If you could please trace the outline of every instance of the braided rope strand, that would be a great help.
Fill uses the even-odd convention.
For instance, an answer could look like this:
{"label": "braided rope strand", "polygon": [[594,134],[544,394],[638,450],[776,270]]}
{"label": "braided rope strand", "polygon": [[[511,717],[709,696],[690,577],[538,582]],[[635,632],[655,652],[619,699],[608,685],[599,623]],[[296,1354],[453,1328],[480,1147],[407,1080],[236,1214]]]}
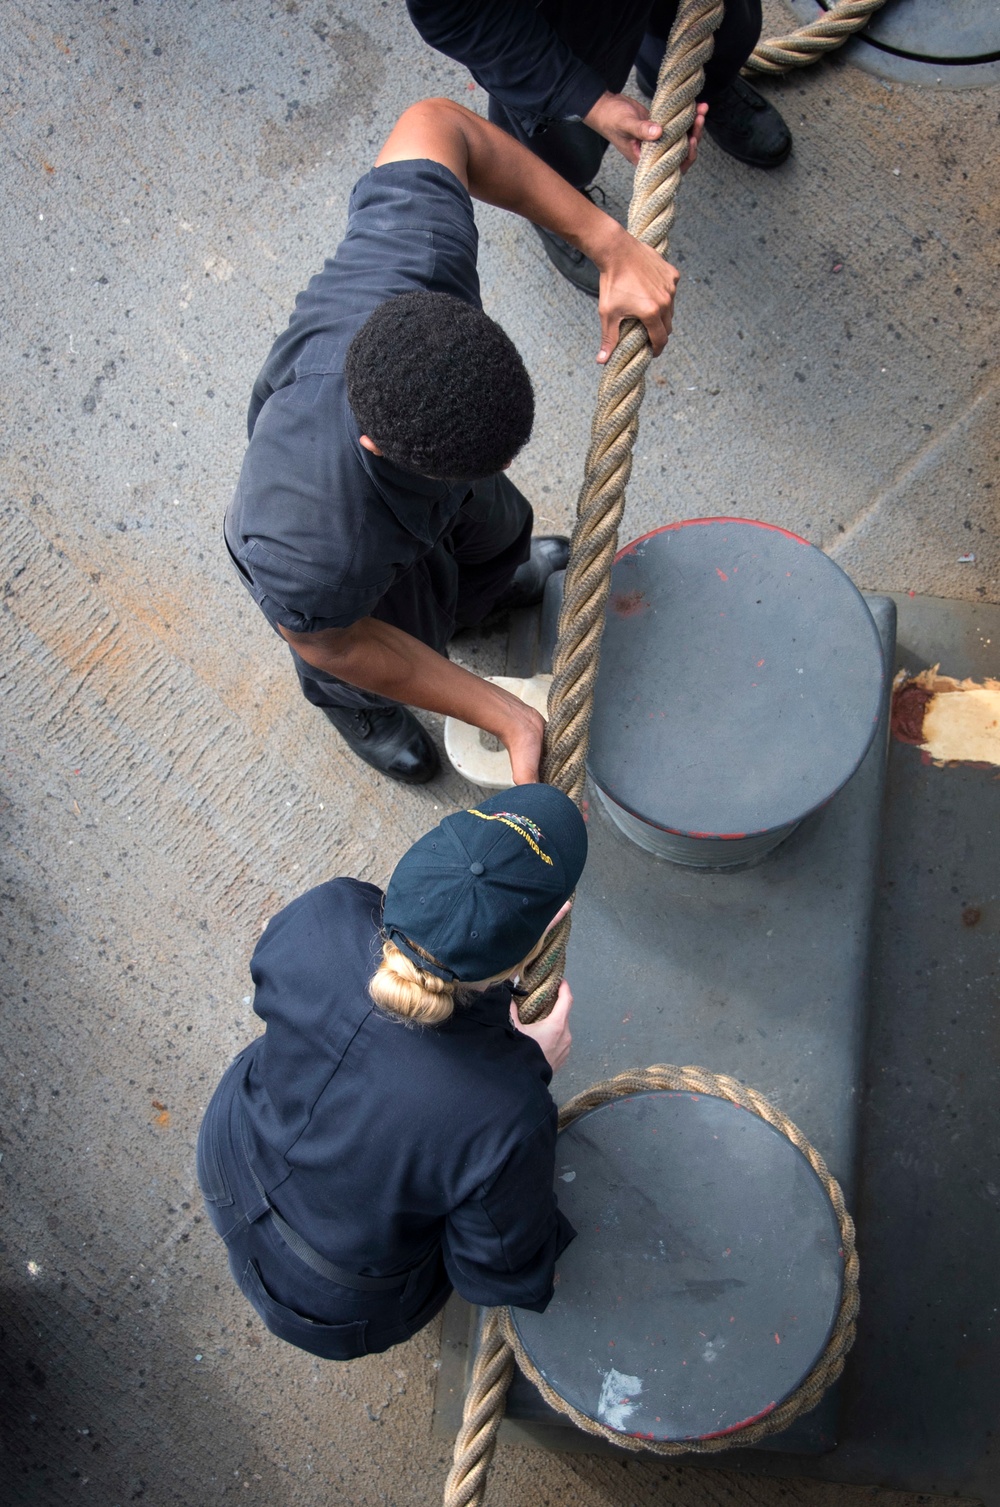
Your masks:
{"label": "braided rope strand", "polygon": [[465,1407],[462,1425],[455,1442],[453,1463],[446,1482],[444,1497],[446,1507],[477,1507],[483,1500],[487,1475],[494,1451],[496,1435],[503,1417],[505,1398],[513,1372],[514,1359],[512,1349],[500,1331],[499,1310],[490,1310],[486,1313]]}
{"label": "braided rope strand", "polygon": [[799,28],[759,43],[745,66],[745,70],[764,74],[779,75],[795,67],[808,66],[841,46],[868,23],[874,13],[884,4],[884,0],[836,0],[830,7],[813,21]]}
{"label": "braided rope strand", "polygon": [[[607,597],[651,352],[644,327],[636,320],[622,323],[619,341],[602,374],[564,590],[542,762],[542,777],[582,804],[589,727]],[[636,172],[628,224],[630,231],[665,256],[687,136],[723,6],[710,0],[682,0],[664,57],[650,113],[664,128],[660,140],[644,145]],[[623,1074],[609,1083],[662,1087],[719,1085],[720,1093],[779,1127],[807,1157],[826,1188],[840,1225],[845,1264],[842,1304],[825,1354],[801,1386],[769,1419],[718,1440],[658,1448],[659,1453],[707,1452],[750,1443],[780,1429],[813,1406],[840,1373],[853,1340],[858,1309],[858,1268],[853,1225],[840,1189],[820,1157],[791,1122],[750,1089],[698,1069],[657,1066],[644,1073]],[[531,1372],[506,1311],[491,1310],[486,1317],[445,1492],[445,1507],[481,1507],[515,1355],[529,1376]],[[773,74],[812,62],[862,28],[884,0],[837,0],[827,15],[799,30],[758,45],[746,67]],[[543,1018],[552,1007],[565,966],[571,919],[567,916],[554,931],[548,947],[525,976],[530,995],[518,1005],[522,1023]],[[560,1123],[601,1099],[609,1084],[598,1084],[563,1107]],[[602,1428],[577,1415],[535,1374],[535,1380],[549,1403],[593,1434]],[[649,1449],[649,1441],[629,1443],[623,1434],[613,1441],[628,1448]]]}
{"label": "braided rope strand", "polygon": [[[564,791],[579,804],[583,801],[590,720],[612,567],[614,561],[651,351],[645,327],[635,319],[623,321],[618,342],[602,374],[565,580],[541,768],[542,779]],[[664,256],[675,213],[674,203],[699,95],[723,8],[720,0],[688,0],[681,6],[668,43],[650,113],[664,128],[659,140],[644,144],[636,171],[628,224],[630,232]],[[528,996],[519,1002],[519,1017],[524,1024],[543,1018],[552,1009],[564,969],[571,921],[568,915],[554,932],[551,944],[525,975]]]}

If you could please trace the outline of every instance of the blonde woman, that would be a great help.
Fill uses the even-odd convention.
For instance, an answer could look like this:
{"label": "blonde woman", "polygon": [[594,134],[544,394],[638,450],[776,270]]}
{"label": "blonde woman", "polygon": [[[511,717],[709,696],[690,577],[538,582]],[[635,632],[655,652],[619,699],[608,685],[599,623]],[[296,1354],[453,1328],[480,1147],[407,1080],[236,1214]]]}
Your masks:
{"label": "blonde woman", "polygon": [[226,1243],[233,1276],[268,1328],[282,1339],[324,1358],[346,1359],[383,1350],[411,1336],[436,1314],[454,1287],[472,1303],[544,1309],[552,1293],[555,1260],[575,1233],[557,1208],[553,1187],[556,1110],[547,1085],[569,1050],[570,990],[564,980],[552,1015],[534,1027],[518,1027],[511,1007],[517,976],[573,893],[586,858],[586,828],[573,802],[549,785],[520,785],[446,819],[404,854],[385,892],[355,879],[335,879],[304,894],[271,920],[253,953],[254,1007],[267,1029],[234,1061],[212,1099],[199,1135],[198,1173],[213,1224]]}

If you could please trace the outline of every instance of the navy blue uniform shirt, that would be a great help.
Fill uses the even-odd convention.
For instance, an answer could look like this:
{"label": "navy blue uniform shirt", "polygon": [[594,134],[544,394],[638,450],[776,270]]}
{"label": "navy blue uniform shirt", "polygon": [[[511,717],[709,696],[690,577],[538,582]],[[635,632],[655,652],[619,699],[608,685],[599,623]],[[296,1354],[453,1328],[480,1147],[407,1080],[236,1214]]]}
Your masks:
{"label": "navy blue uniform shirt", "polygon": [[330,1261],[363,1275],[386,1276],[412,1268],[439,1242],[451,1284],[471,1303],[543,1309],[551,1296],[555,1259],[575,1233],[557,1208],[553,1186],[557,1112],[548,1088],[552,1073],[537,1043],[509,1024],[510,986],[493,986],[438,1026],[411,1026],[376,1008],[366,989],[381,956],[382,891],[371,885],[342,877],[301,895],[269,922],[253,954],[254,1008],[268,1028],[248,1063],[239,1092],[247,1119],[253,1165],[273,1205],[298,1234]]}
{"label": "navy blue uniform shirt", "polygon": [[[458,592],[458,568],[441,542],[470,492],[468,485],[421,478],[369,453],[359,444],[359,428],[348,403],[343,365],[349,342],[374,308],[389,297],[413,291],[444,292],[481,308],[476,266],[478,239],[469,193],[449,169],[428,159],[381,165],[360,179],[351,195],[347,234],[334,255],[298,298],[288,328],[276,341],[254,385],[248,419],[250,441],[225,527],[227,546],[250,591],[270,622],[301,634],[348,626],[369,615],[381,616],[432,645],[444,644],[453,626],[448,614]],[[392,611],[379,612],[379,603],[393,589]]]}
{"label": "navy blue uniform shirt", "polygon": [[534,135],[556,120],[578,119],[586,115],[606,90],[619,91],[624,86],[655,5],[653,0],[406,0],[410,16],[425,42],[466,66],[480,85],[516,119],[528,136]]}

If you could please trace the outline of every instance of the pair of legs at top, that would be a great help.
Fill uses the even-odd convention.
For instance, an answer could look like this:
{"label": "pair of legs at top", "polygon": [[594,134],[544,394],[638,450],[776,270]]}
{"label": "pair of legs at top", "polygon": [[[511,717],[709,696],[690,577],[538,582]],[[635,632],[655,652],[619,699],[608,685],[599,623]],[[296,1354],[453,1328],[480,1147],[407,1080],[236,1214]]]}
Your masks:
{"label": "pair of legs at top", "polygon": [[[701,98],[709,107],[705,131],[725,152],[750,165],[769,169],[785,161],[791,151],[792,137],[780,114],[739,76],[760,37],[762,17],[760,0],[726,0],[723,17],[715,36],[713,54],[707,65]],[[530,135],[516,116],[491,95],[488,118],[526,146],[575,187],[587,192],[596,176],[610,142],[581,120],[559,120]],[[575,37],[574,48],[602,75],[610,92],[621,92],[634,65],[640,91],[649,99],[654,93],[666,43],[678,8],[677,0],[659,0],[651,8],[639,49],[626,35],[605,48],[596,34],[586,50]],[[580,252],[549,232],[538,230],[547,254],[560,272],[582,290],[597,296],[599,279],[597,269]]]}

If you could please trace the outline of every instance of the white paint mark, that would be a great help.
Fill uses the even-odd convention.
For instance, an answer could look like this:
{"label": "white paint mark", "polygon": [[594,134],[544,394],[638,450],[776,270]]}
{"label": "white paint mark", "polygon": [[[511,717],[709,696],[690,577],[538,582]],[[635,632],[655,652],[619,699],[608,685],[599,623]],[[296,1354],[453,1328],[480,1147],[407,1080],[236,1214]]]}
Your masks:
{"label": "white paint mark", "polygon": [[642,1392],[642,1383],[639,1377],[624,1374],[611,1367],[606,1374],[598,1402],[598,1418],[612,1429],[623,1432],[628,1418],[636,1410],[631,1398]]}
{"label": "white paint mark", "polygon": [[559,1173],[560,1180],[569,1183],[575,1180],[576,1175],[575,1171],[570,1170],[570,1171],[560,1174]]}
{"label": "white paint mark", "polygon": [[230,281],[234,270],[232,263],[224,257],[218,256],[211,256],[203,263],[205,272],[212,280],[220,283]]}
{"label": "white paint mark", "polygon": [[29,1276],[32,1280],[36,1280],[41,1274],[41,1268],[39,1264],[33,1260],[27,1261],[27,1271]]}

